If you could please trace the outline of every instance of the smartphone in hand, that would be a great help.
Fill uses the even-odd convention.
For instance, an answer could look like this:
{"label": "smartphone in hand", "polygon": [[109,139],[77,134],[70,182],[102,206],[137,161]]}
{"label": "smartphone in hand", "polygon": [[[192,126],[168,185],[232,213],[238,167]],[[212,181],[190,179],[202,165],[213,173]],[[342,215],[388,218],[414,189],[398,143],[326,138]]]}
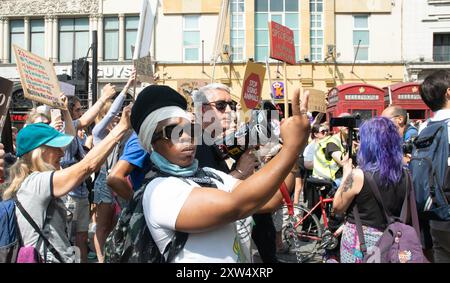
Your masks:
{"label": "smartphone in hand", "polygon": [[61,113],[60,109],[51,109],[51,120],[53,123],[58,121],[62,121],[61,116],[62,116]]}

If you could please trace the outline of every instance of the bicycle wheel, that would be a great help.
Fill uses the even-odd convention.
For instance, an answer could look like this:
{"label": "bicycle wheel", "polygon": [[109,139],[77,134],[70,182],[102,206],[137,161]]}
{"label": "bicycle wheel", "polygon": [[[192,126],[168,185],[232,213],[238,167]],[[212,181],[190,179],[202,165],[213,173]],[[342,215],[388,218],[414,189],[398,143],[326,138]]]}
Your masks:
{"label": "bicycle wheel", "polygon": [[297,261],[306,262],[312,260],[317,253],[319,252],[322,239],[323,229],[322,225],[318,219],[314,214],[308,214],[310,210],[303,206],[294,206],[294,212],[293,223],[287,220],[289,218],[288,214],[287,205],[282,207],[284,221],[282,231],[282,240],[285,247],[289,247],[289,254],[295,256],[288,262],[299,262]]}

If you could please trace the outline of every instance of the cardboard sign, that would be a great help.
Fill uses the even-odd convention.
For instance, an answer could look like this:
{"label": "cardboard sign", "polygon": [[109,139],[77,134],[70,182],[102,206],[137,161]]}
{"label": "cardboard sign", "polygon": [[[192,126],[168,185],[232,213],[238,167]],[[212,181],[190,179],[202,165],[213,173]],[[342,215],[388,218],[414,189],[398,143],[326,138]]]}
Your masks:
{"label": "cardboard sign", "polygon": [[0,132],[2,132],[6,117],[7,117],[8,110],[10,102],[11,95],[13,84],[13,82],[4,78],[0,77]]}
{"label": "cardboard sign", "polygon": [[[137,81],[142,82],[146,82],[152,84],[154,84],[154,78],[153,67],[151,58],[151,54],[149,53],[148,55],[138,59],[134,60],[133,59],[133,64],[136,70],[136,75]],[[135,46],[131,45],[131,50],[134,55],[135,50]]]}
{"label": "cardboard sign", "polygon": [[19,74],[25,97],[31,100],[39,102],[63,110],[67,110],[66,108],[60,99],[61,89],[53,66],[51,62],[46,60],[46,59],[31,53],[15,45],[13,45]]}
{"label": "cardboard sign", "polygon": [[323,91],[312,89],[307,90],[310,92],[308,104],[308,111],[311,112],[318,112],[325,113],[327,112],[326,95]]}
{"label": "cardboard sign", "polygon": [[71,84],[59,81],[61,82],[59,82],[61,90],[67,98],[68,97],[75,96],[75,86]]}
{"label": "cardboard sign", "polygon": [[294,35],[292,30],[287,27],[277,23],[273,21],[269,22],[270,44],[270,58],[276,59],[290,64],[295,64],[296,60],[295,52]]}
{"label": "cardboard sign", "polygon": [[139,18],[139,24],[137,33],[135,46],[136,48],[133,53],[133,61],[143,57],[147,56],[150,52],[153,35],[154,23],[157,8],[158,4],[158,0],[142,0],[142,6]]}
{"label": "cardboard sign", "polygon": [[254,63],[250,61],[246,64],[246,68],[242,90],[241,97],[241,106],[243,111],[246,112],[250,109],[255,109],[260,103],[265,73],[266,73],[266,69],[263,65]]}

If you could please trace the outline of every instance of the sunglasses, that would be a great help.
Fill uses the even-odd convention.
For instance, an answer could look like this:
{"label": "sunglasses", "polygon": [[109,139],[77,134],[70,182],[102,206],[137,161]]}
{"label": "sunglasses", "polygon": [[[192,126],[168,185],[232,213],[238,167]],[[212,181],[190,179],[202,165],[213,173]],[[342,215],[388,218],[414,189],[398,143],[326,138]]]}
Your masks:
{"label": "sunglasses", "polygon": [[218,110],[222,112],[224,112],[226,109],[227,105],[231,107],[229,108],[234,111],[236,111],[236,104],[234,101],[230,101],[221,100],[217,101],[208,103],[205,103],[205,105],[212,105]]}
{"label": "sunglasses", "polygon": [[192,123],[190,124],[186,124],[183,126],[178,125],[180,124],[175,124],[163,126],[161,130],[153,135],[152,139],[152,143],[153,143],[160,139],[164,139],[169,140],[173,138],[178,139],[174,142],[180,141],[178,140],[184,135],[182,134],[187,134],[192,139],[190,140],[194,140],[196,132],[197,133],[201,133],[201,125],[197,123]]}

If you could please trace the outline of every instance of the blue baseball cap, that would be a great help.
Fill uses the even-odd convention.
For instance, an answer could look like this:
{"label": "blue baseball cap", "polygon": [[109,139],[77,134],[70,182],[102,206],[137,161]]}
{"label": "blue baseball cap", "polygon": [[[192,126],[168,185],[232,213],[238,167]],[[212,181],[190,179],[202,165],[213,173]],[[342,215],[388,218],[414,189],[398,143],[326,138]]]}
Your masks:
{"label": "blue baseball cap", "polygon": [[17,150],[16,155],[20,157],[29,152],[43,145],[46,145],[52,147],[64,147],[70,144],[74,137],[69,135],[62,134],[50,126],[46,124],[42,123],[38,123],[34,124],[28,125],[19,132],[16,139],[16,148]]}

